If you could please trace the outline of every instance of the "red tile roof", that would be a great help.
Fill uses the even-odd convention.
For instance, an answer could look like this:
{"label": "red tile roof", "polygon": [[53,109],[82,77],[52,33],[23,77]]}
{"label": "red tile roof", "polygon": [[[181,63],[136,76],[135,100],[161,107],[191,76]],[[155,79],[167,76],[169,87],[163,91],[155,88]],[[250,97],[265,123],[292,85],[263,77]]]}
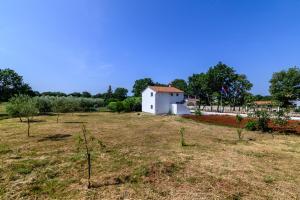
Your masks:
{"label": "red tile roof", "polygon": [[149,86],[149,88],[150,88],[156,92],[163,93],[183,93],[183,91],[178,89],[174,87],[170,87],[158,86]]}

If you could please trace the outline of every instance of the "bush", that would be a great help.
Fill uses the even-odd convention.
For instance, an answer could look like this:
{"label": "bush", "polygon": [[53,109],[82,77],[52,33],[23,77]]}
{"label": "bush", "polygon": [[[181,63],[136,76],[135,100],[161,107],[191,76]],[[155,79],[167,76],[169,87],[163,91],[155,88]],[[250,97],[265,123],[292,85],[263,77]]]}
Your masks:
{"label": "bush", "polygon": [[286,110],[280,110],[276,112],[275,115],[274,120],[273,118],[273,123],[277,125],[285,127],[288,123],[288,121],[290,118],[288,115],[288,111]]}
{"label": "bush", "polygon": [[117,108],[116,104],[118,103],[114,102],[110,102],[107,107],[108,107],[109,110],[113,112],[116,112],[117,109],[116,106]]}
{"label": "bush", "polygon": [[252,131],[256,131],[257,129],[257,122],[255,121],[250,121],[246,123],[245,128],[247,130]]}
{"label": "bush", "polygon": [[270,114],[266,111],[257,111],[255,114],[257,118],[257,126],[258,130],[260,130],[264,132],[269,131],[268,122],[269,124],[270,118]]}
{"label": "bush", "polygon": [[130,97],[126,99],[123,102],[124,111],[127,112],[137,112],[141,111],[141,98],[139,97]]}
{"label": "bush", "polygon": [[200,116],[202,115],[202,113],[200,109],[196,109],[195,111],[195,115]]}
{"label": "bush", "polygon": [[36,101],[36,105],[38,110],[39,110],[39,112],[43,114],[47,113],[52,112],[52,108],[53,98],[52,98],[45,96],[41,96],[43,97],[35,97]]}

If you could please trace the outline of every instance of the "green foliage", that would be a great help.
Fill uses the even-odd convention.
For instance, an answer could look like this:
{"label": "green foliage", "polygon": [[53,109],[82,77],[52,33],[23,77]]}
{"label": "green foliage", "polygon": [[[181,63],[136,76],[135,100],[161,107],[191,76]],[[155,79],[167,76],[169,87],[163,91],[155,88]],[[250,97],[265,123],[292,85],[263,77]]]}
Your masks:
{"label": "green foliage", "polygon": [[19,94],[34,95],[34,93],[29,85],[23,82],[23,77],[17,74],[14,70],[8,69],[0,69],[0,101],[8,101],[9,99],[15,95]]}
{"label": "green foliage", "polygon": [[125,113],[126,112],[136,112],[141,111],[141,107],[142,101],[141,97],[129,97],[123,101],[123,105]]}
{"label": "green foliage", "polygon": [[200,116],[202,115],[202,113],[200,109],[196,109],[195,111],[195,115]]}
{"label": "green foliage", "polygon": [[257,122],[255,121],[248,121],[245,126],[245,129],[251,131],[256,131],[257,129]]}
{"label": "green foliage", "polygon": [[297,67],[292,67],[294,68],[289,68],[286,72],[285,70],[278,72],[274,73],[271,80],[270,81],[270,85],[271,83],[269,90],[274,99],[274,100],[281,102],[282,106],[286,107],[290,105],[292,100],[295,100],[300,98],[300,87],[299,89],[300,81],[300,69]]}
{"label": "green foliage", "polygon": [[145,79],[140,79],[135,81],[132,92],[133,92],[135,97],[140,97],[142,92],[143,91],[149,86],[154,85],[154,83],[151,78],[143,78]]}
{"label": "green foliage", "polygon": [[53,100],[46,96],[43,96],[39,97],[35,97],[36,101],[36,105],[38,110],[39,110],[40,113],[44,114],[52,112],[53,102]]}
{"label": "green foliage", "polygon": [[37,105],[37,102],[35,98],[32,98],[26,95],[19,95],[10,99],[9,103],[7,105],[6,109],[8,114],[13,117],[22,117],[29,118],[34,116],[38,114],[39,112],[36,105]]}
{"label": "green foliage", "polygon": [[116,103],[116,107],[114,108],[116,108],[116,112],[120,113],[120,112],[124,110],[124,107],[122,102],[121,101],[117,101]]}
{"label": "green foliage", "polygon": [[125,99],[126,99],[128,91],[126,88],[116,88],[113,95],[114,97],[115,98],[119,100],[120,101],[124,100]]}
{"label": "green foliage", "polygon": [[187,82],[185,80],[181,79],[177,79],[173,80],[170,84],[172,86],[181,90],[185,92],[187,92],[188,88]]}
{"label": "green foliage", "polygon": [[[262,111],[257,111],[253,113],[249,114],[249,117],[255,120],[256,126],[256,130],[259,130],[265,132],[269,131],[270,129],[268,125],[270,121],[271,116],[270,116],[269,112],[265,110],[260,110]],[[247,128],[248,130],[252,128],[250,124],[248,125],[249,124],[245,125],[250,127]]]}
{"label": "green foliage", "polygon": [[118,103],[115,102],[110,102],[107,107],[109,107],[107,108],[113,112],[116,112],[117,108],[116,104]]}
{"label": "green foliage", "polygon": [[277,111],[275,114],[275,116],[273,120],[272,120],[274,124],[281,126],[286,126],[288,124],[288,120],[290,120],[290,116],[288,116],[288,110],[282,110],[284,109]]}
{"label": "green foliage", "polygon": [[236,120],[239,125],[242,121],[243,119],[243,117],[242,116],[238,114],[237,116],[236,114]]}
{"label": "green foliage", "polygon": [[[200,99],[200,105],[212,105],[215,103],[224,105],[239,106],[246,104],[246,98],[250,91],[252,87],[252,85],[244,74],[237,74],[233,68],[226,65],[220,62],[216,65],[210,68],[206,73],[194,74],[188,78],[188,94],[196,97]],[[227,87],[227,94],[222,96],[220,91],[222,87]]]}
{"label": "green foliage", "polygon": [[107,107],[110,111],[115,112],[119,112],[119,113],[123,111],[128,112],[134,112],[141,111],[141,101],[142,101],[141,97],[129,97],[123,101],[110,102]]}

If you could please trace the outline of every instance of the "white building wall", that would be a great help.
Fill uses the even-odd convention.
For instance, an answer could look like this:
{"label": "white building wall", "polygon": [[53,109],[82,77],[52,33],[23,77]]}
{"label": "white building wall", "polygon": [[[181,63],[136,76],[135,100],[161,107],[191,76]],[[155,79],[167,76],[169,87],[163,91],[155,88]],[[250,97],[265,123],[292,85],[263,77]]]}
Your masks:
{"label": "white building wall", "polygon": [[[142,111],[144,112],[153,113],[151,114],[156,114],[155,111],[156,108],[155,103],[155,98],[156,92],[149,88],[147,88],[147,89],[143,91],[142,96]],[[151,110],[151,106],[152,104],[153,108]],[[151,96],[151,93],[153,93],[153,96]]]}
{"label": "white building wall", "polygon": [[191,114],[190,110],[183,104],[171,104],[171,109],[172,107],[171,111],[172,109],[172,114],[180,115]]}
{"label": "white building wall", "polygon": [[[182,93],[158,93],[151,89],[152,88],[146,88],[142,93],[142,111],[145,112],[155,114],[164,114],[173,113],[172,110],[172,104],[181,103],[184,99],[184,94]],[[152,104],[153,108],[151,110],[151,106]],[[151,93],[153,93],[153,96],[151,96]],[[174,113],[175,114],[178,112]]]}

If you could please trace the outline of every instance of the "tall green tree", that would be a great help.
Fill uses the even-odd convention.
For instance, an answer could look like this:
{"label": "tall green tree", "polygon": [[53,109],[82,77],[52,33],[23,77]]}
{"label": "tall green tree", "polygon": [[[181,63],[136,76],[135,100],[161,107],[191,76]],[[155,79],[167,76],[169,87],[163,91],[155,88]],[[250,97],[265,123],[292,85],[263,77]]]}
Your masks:
{"label": "tall green tree", "polygon": [[90,93],[86,91],[85,91],[83,92],[82,92],[81,96],[87,98],[91,98],[92,97],[91,93]]}
{"label": "tall green tree", "polygon": [[200,100],[199,105],[203,104],[206,105],[211,105],[212,103],[212,96],[213,92],[209,86],[207,74],[203,73],[199,73],[201,74],[194,74],[188,78],[188,94],[194,96],[198,99]]}
{"label": "tall green tree", "polygon": [[289,70],[281,70],[283,71],[273,73],[273,75],[270,81],[270,86],[269,90],[274,100],[280,102],[283,107],[287,107],[287,106],[291,105],[291,101],[296,100],[300,98],[300,70],[297,66],[292,68],[287,69]]}
{"label": "tall green tree", "polygon": [[121,101],[127,98],[127,96],[128,90],[125,88],[116,88],[113,95],[114,97],[115,98]]}
{"label": "tall green tree", "polygon": [[132,92],[135,94],[133,95],[137,97],[141,96],[142,91],[146,89],[149,86],[154,85],[154,83],[151,78],[143,78],[145,79],[140,79],[135,81]]}
{"label": "tall green tree", "polygon": [[17,94],[23,94],[34,95],[34,93],[29,85],[23,82],[23,77],[17,74],[14,70],[10,69],[6,68],[8,69],[0,69],[0,101],[6,101],[12,97]]}
{"label": "tall green tree", "polygon": [[228,91],[228,100],[230,104],[230,106],[232,106],[235,111],[235,106],[239,106],[239,108],[246,103],[246,96],[249,92],[251,89],[253,85],[247,78],[246,75],[242,74],[235,74],[235,76],[232,81],[231,86]]}
{"label": "tall green tree", "polygon": [[236,76],[235,71],[232,67],[227,66],[227,65],[220,62],[218,64],[212,67],[210,67],[207,73],[209,86],[214,93],[215,98],[217,99],[217,103],[218,107],[217,110],[219,111],[220,102],[223,106],[226,99],[227,101],[228,96],[226,95],[227,96],[222,95],[221,91],[222,87],[227,88],[227,89],[231,87],[233,83]]}
{"label": "tall green tree", "polygon": [[187,93],[188,87],[187,82],[183,79],[177,79],[173,80],[170,84],[170,85],[183,91],[186,93]]}

